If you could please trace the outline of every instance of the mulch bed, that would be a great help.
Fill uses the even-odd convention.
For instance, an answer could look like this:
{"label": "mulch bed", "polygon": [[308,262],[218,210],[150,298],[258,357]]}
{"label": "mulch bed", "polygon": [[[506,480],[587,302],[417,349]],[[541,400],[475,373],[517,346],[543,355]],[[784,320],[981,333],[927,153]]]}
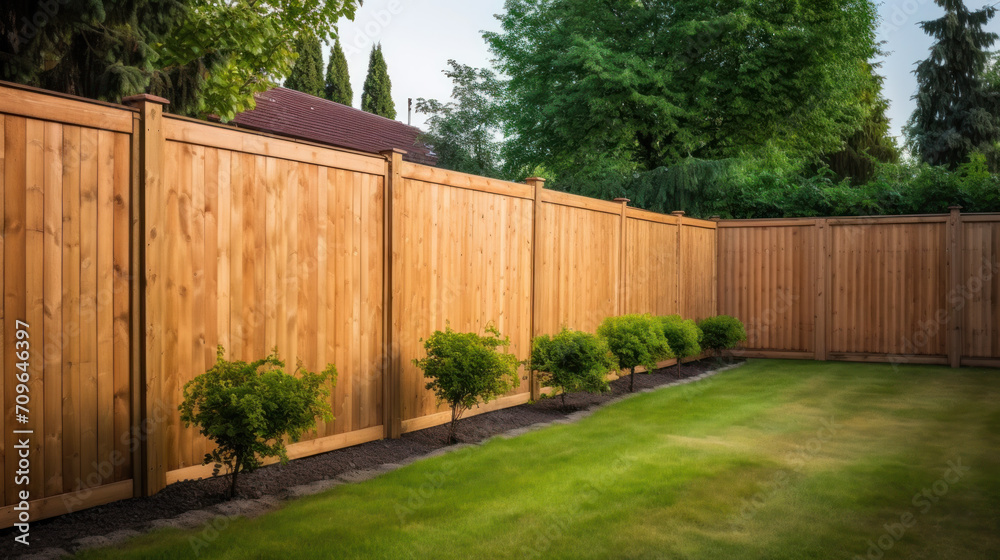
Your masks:
{"label": "mulch bed", "polygon": [[[182,482],[171,485],[152,497],[130,499],[50,519],[31,522],[30,549],[13,542],[14,529],[0,530],[0,558],[13,558],[23,554],[33,554],[50,547],[71,551],[76,548],[74,541],[82,537],[107,534],[125,529],[144,530],[155,520],[173,517],[189,511],[209,507],[225,501],[224,495],[229,485],[229,477]],[[446,446],[447,426],[442,425],[403,435],[399,440],[380,440],[293,461],[285,465],[272,465],[240,477],[240,498],[257,498],[270,495],[284,495],[289,488],[335,477],[350,471],[372,469],[384,464],[401,462],[409,458],[421,456]],[[628,392],[629,380],[626,376],[611,383],[612,392],[603,394],[576,393],[567,395],[564,409],[559,398],[546,398],[536,402],[473,416],[459,421],[458,438],[464,443],[475,443],[510,430],[559,419],[573,412],[604,403]],[[664,385],[680,378],[692,377],[718,367],[714,358],[683,364],[678,378],[674,366],[656,371],[652,374],[635,374],[635,391]]]}

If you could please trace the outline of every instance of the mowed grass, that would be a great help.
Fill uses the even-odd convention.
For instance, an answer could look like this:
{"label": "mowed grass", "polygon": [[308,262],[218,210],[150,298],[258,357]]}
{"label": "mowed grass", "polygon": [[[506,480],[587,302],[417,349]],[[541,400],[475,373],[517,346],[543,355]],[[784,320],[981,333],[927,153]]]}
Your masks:
{"label": "mowed grass", "polygon": [[163,531],[140,537],[119,550],[94,550],[81,558],[189,559],[338,558],[592,558],[792,559],[841,558],[995,559],[1000,557],[1000,371],[996,370],[759,360],[699,382],[642,395],[608,407],[578,423],[554,427],[419,462],[365,483],[341,486],[323,494],[289,503],[279,511],[252,520],[236,519],[221,530]]}

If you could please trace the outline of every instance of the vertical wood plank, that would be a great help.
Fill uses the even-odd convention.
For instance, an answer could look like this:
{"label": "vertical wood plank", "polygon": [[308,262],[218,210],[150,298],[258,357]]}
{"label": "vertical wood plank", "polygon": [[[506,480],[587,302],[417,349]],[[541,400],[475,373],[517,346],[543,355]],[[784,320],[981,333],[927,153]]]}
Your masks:
{"label": "vertical wood plank", "polygon": [[62,317],[63,184],[63,127],[56,123],[45,123],[44,156],[45,160],[44,177],[44,299],[44,385],[45,460],[44,465],[45,496],[54,496],[63,492],[62,449],[62,404],[63,400],[62,379],[63,356]]}
{"label": "vertical wood plank", "polygon": [[80,368],[80,241],[81,233],[80,210],[81,205],[80,186],[80,156],[81,128],[66,126],[63,132],[63,225],[62,279],[63,326],[60,334],[64,341],[62,374],[63,394],[62,423],[63,427],[63,491],[68,492],[76,489],[81,475],[80,466],[80,399],[81,395]]}
{"label": "vertical wood plank", "polygon": [[[25,276],[25,313],[23,318],[30,326],[28,330],[31,335],[29,379],[27,384],[31,398],[28,422],[12,424],[12,429],[25,429],[33,431],[30,446],[33,461],[38,465],[45,465],[45,441],[44,410],[45,396],[43,351],[44,347],[44,172],[45,165],[44,140],[45,123],[29,118],[26,122],[25,185],[24,232],[25,248],[25,265],[22,272]],[[27,486],[32,498],[44,497],[45,479],[35,469],[35,476],[31,476]]]}
{"label": "vertical wood plank", "polygon": [[[4,209],[4,350],[5,376],[1,382],[4,386],[5,402],[11,402],[16,393],[14,389],[16,379],[13,373],[18,362],[15,351],[17,320],[25,321],[27,309],[25,294],[26,249],[25,245],[26,195],[26,120],[19,117],[5,116]],[[14,417],[14,406],[4,408],[4,447],[5,472],[8,476],[4,479],[5,503],[12,504],[20,487],[14,485],[11,475],[16,471],[17,457],[13,451],[15,426],[19,426]]]}
{"label": "vertical wood plank", "polygon": [[102,130],[98,134],[97,161],[97,197],[96,202],[97,230],[89,233],[97,237],[96,284],[97,380],[97,410],[98,414],[97,437],[97,446],[98,475],[102,484],[110,483],[114,473],[114,451],[116,437],[114,427],[114,275],[114,133]]}
{"label": "vertical wood plank", "polygon": [[97,313],[98,265],[97,261],[98,195],[98,132],[93,129],[81,129],[81,172],[80,303],[80,364],[81,386],[80,400],[81,412],[80,425],[81,479],[85,485],[95,479],[98,449],[98,362]]}
{"label": "vertical wood plank", "polygon": [[[947,257],[946,266],[948,273],[947,294],[961,294],[962,278],[962,257],[961,252],[962,234],[961,206],[949,206],[950,212],[947,227]],[[966,303],[964,298],[952,297],[949,301],[949,316],[947,346],[948,362],[953,369],[959,367],[961,362],[962,338],[962,307]]]}
{"label": "vertical wood plank", "polygon": [[113,460],[115,482],[133,477],[131,443],[128,435],[133,424],[131,406],[132,400],[131,357],[134,341],[131,335],[131,313],[129,296],[131,276],[133,272],[131,265],[130,244],[133,234],[130,216],[131,207],[132,155],[129,135],[116,133],[114,140],[113,213],[113,288],[112,304],[113,318],[113,390],[114,444],[115,456]]}

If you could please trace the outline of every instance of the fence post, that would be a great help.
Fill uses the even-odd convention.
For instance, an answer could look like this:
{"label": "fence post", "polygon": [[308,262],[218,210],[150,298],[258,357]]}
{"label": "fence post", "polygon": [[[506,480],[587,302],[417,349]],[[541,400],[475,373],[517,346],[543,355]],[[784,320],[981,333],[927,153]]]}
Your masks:
{"label": "fence post", "polygon": [[383,412],[384,438],[397,439],[401,437],[402,431],[401,377],[399,369],[398,350],[394,335],[396,328],[393,310],[393,291],[392,272],[394,257],[393,228],[393,197],[396,188],[401,188],[402,180],[401,174],[403,150],[394,149],[381,152],[387,161],[383,198],[383,360]]}
{"label": "fence post", "polygon": [[815,287],[814,292],[816,296],[814,314],[814,360],[821,361],[826,361],[828,356],[827,338],[829,311],[829,294],[830,284],[828,270],[830,263],[831,250],[829,236],[830,232],[827,219],[816,219],[816,225],[813,252],[816,265],[815,270]]}
{"label": "fence post", "polygon": [[963,262],[962,253],[962,232],[961,205],[949,206],[950,215],[947,223],[948,237],[947,254],[948,280],[947,300],[950,310],[948,337],[946,343],[948,354],[949,363],[952,368],[957,368],[961,366],[963,309],[967,302],[964,297],[959,297],[963,294],[962,287]]}
{"label": "fence post", "polygon": [[619,272],[618,277],[618,288],[616,291],[616,315],[623,315],[626,311],[628,283],[627,268],[627,210],[630,200],[626,198],[615,198],[613,201],[621,203],[620,234]]}
{"label": "fence post", "polygon": [[721,291],[720,287],[721,285],[720,277],[721,273],[720,261],[721,263],[721,248],[719,230],[719,224],[721,221],[721,216],[717,215],[713,215],[708,219],[716,224],[715,234],[715,244],[714,267],[714,272],[713,276],[715,285],[714,298],[713,315],[720,315]]}
{"label": "fence post", "polygon": [[[532,233],[532,265],[531,288],[530,339],[538,335],[536,321],[537,308],[536,301],[536,279],[540,269],[542,256],[538,249],[539,243],[539,224],[541,217],[540,207],[541,201],[541,195],[546,179],[539,177],[526,178],[525,183],[534,189]],[[529,379],[530,397],[532,401],[537,401],[540,397],[540,387],[534,370],[529,368]],[[531,347],[528,351],[530,356]]]}
{"label": "fence post", "polygon": [[683,252],[682,247],[683,235],[682,231],[685,211],[674,211],[670,213],[677,218],[677,222],[678,230],[676,254],[677,284],[677,313],[683,317],[687,317],[684,308],[683,285]]}
{"label": "fence post", "polygon": [[153,495],[166,487],[166,440],[162,415],[174,412],[160,410],[164,390],[161,368],[149,368],[149,356],[157,365],[162,354],[163,325],[162,307],[146,305],[149,289],[159,289],[159,275],[164,271],[159,267],[157,258],[167,237],[161,217],[165,201],[164,183],[165,135],[163,124],[163,108],[170,101],[147,93],[122,99],[124,103],[140,110],[132,138],[134,163],[138,166],[133,170],[132,203],[132,238],[130,245],[134,273],[131,286],[132,336],[132,371],[133,407],[139,414],[133,417],[133,437],[141,438],[134,466],[134,492],[141,496]]}

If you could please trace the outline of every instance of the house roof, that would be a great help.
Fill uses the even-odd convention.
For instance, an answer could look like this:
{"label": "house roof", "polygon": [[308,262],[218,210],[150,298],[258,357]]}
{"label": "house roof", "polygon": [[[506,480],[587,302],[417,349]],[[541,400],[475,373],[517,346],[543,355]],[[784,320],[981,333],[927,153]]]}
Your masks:
{"label": "house roof", "polygon": [[281,87],[277,87],[256,95],[256,105],[255,109],[238,114],[232,122],[239,127],[265,132],[289,136],[301,139],[365,152],[376,153],[395,148],[406,150],[403,160],[428,165],[436,165],[437,157],[430,148],[417,139],[423,133],[420,129],[389,119],[311,95]]}

